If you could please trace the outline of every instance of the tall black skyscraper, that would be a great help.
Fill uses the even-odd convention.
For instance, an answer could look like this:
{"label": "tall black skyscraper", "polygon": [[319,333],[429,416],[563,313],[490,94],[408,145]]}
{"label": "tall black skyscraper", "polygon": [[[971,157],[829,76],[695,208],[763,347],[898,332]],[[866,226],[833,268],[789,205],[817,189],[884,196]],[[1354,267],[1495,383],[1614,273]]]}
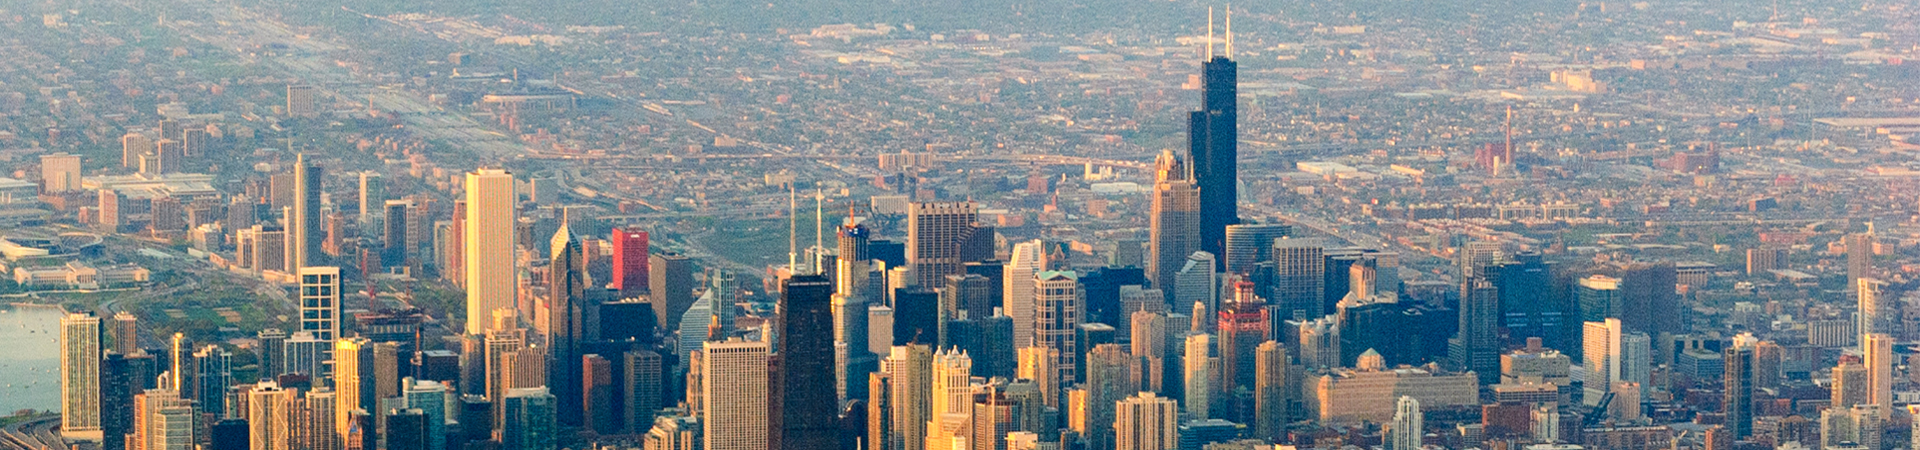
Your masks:
{"label": "tall black skyscraper", "polygon": [[411,206],[409,201],[386,201],[384,214],[383,243],[381,258],[382,264],[389,267],[408,267],[409,249],[409,243],[406,238],[409,227],[407,221],[408,211]]}
{"label": "tall black skyscraper", "polygon": [[571,234],[570,228],[564,220],[550,242],[552,253],[549,268],[547,309],[550,361],[549,376],[554,380],[549,383],[558,401],[559,419],[564,423],[574,425],[582,423],[582,397],[580,390],[582,377],[581,346],[585,337],[585,326],[587,259],[579,239]]}
{"label": "tall black skyscraper", "polygon": [[[1228,55],[1213,57],[1203,65],[1203,110],[1189,112],[1189,161],[1196,183],[1200,189],[1200,225],[1201,249],[1216,255],[1225,255],[1226,226],[1239,224],[1237,205],[1237,63],[1231,60],[1231,33],[1229,24]],[[1225,258],[1219,258],[1217,265],[1225,263]]]}
{"label": "tall black skyscraper", "polygon": [[1750,436],[1753,430],[1753,387],[1754,349],[1750,346],[1744,346],[1737,344],[1724,350],[1723,388],[1723,408],[1727,428],[1738,439]]}
{"label": "tall black skyscraper", "polygon": [[205,448],[209,450],[247,450],[251,448],[250,441],[250,432],[247,420],[237,419],[224,419],[210,426],[209,431],[211,444]]}
{"label": "tall black skyscraper", "polygon": [[833,324],[831,301],[833,286],[829,277],[821,275],[798,275],[785,280],[779,305],[778,340],[780,365],[779,378],[781,395],[779,449],[829,449],[838,446],[837,400]]}
{"label": "tall black skyscraper", "polygon": [[134,421],[132,404],[136,394],[142,391],[134,377],[134,368],[127,358],[117,353],[107,352],[101,362],[99,382],[101,426],[104,437],[102,443],[104,449],[119,449],[126,448],[126,438],[133,430]]}

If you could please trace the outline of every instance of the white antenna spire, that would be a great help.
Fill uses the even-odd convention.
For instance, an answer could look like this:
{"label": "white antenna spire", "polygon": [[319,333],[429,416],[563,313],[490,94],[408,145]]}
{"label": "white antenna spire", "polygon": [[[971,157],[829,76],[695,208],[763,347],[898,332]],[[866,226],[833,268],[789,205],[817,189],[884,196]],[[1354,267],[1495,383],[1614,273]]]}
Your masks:
{"label": "white antenna spire", "polygon": [[1226,8],[1225,21],[1225,50],[1226,58],[1231,59],[1233,56],[1233,36],[1231,24],[1231,5],[1229,4]]}
{"label": "white antenna spire", "polygon": [[824,194],[820,191],[816,189],[815,201],[816,199],[816,240],[815,247],[818,249],[824,249],[824,223],[823,208]]}
{"label": "white antenna spire", "polygon": [[1206,41],[1206,59],[1210,61],[1213,57],[1214,42],[1214,21],[1213,8],[1209,6],[1208,11],[1207,38]]}
{"label": "white antenna spire", "polygon": [[790,235],[789,262],[788,266],[789,272],[797,274],[798,270],[797,233],[797,189],[794,182],[789,181],[790,195]]}

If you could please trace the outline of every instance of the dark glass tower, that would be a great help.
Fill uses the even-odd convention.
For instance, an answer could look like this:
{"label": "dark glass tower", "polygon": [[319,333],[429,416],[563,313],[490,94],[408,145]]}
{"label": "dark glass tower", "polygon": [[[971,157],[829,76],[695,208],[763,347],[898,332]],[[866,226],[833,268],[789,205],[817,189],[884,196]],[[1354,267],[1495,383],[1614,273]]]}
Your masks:
{"label": "dark glass tower", "polygon": [[581,391],[582,370],[580,348],[585,335],[585,319],[587,259],[579,239],[572,234],[565,220],[550,242],[552,253],[549,267],[547,316],[548,320],[550,363],[549,376],[558,381],[550,384],[556,397],[562,423],[577,425],[582,423],[582,398]]}
{"label": "dark glass tower", "polygon": [[1456,368],[1463,371],[1474,371],[1482,384],[1493,384],[1499,381],[1498,312],[1500,293],[1495,284],[1483,278],[1473,277],[1464,281],[1461,290],[1458,311],[1458,324],[1457,333],[1449,343],[1449,357]]}
{"label": "dark glass tower", "polygon": [[830,278],[820,275],[799,275],[784,281],[779,307],[778,340],[781,368],[779,375],[781,393],[779,449],[829,449],[838,446],[837,400],[832,305],[833,286]]}
{"label": "dark glass tower", "polygon": [[101,412],[101,427],[103,431],[103,449],[117,449],[126,448],[126,438],[132,431],[134,421],[133,408],[134,395],[142,391],[135,381],[133,366],[126,357],[117,353],[107,352],[101,362],[99,385]]}
{"label": "dark glass tower", "polygon": [[[1203,64],[1203,109],[1189,113],[1189,159],[1194,179],[1200,190],[1200,223],[1201,249],[1216,255],[1225,255],[1226,227],[1239,223],[1237,207],[1237,63],[1226,57],[1215,57]],[[1216,259],[1217,265],[1226,263],[1224,259]]]}
{"label": "dark glass tower", "polygon": [[1753,361],[1754,352],[1752,347],[1737,345],[1724,350],[1723,391],[1723,408],[1726,426],[1734,435],[1737,440],[1751,435],[1753,430]]}
{"label": "dark glass tower", "polygon": [[209,427],[211,445],[205,448],[209,450],[246,450],[251,449],[249,424],[246,420],[238,419],[224,419]]}
{"label": "dark glass tower", "polygon": [[292,239],[294,260],[289,262],[288,266],[295,270],[299,268],[323,265],[321,249],[324,232],[322,225],[321,206],[323,169],[309,163],[302,153],[296,156],[295,169],[295,208],[291,220],[295,226],[288,231],[296,236]]}
{"label": "dark glass tower", "polygon": [[1515,347],[1523,345],[1528,337],[1540,337],[1547,348],[1568,349],[1580,344],[1568,333],[1571,305],[1563,304],[1564,296],[1554,296],[1552,268],[1537,251],[1514,254],[1510,260],[1487,268],[1487,276],[1499,294],[1500,326],[1508,331],[1508,340],[1502,343],[1502,347]]}

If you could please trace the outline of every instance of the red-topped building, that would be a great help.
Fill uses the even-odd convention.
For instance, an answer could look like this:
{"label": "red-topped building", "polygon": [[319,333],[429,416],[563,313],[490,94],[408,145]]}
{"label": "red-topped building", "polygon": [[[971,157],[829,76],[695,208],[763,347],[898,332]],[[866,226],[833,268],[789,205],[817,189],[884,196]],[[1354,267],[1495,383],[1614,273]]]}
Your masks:
{"label": "red-topped building", "polygon": [[611,288],[619,291],[623,297],[636,296],[648,290],[649,276],[649,247],[648,234],[645,230],[615,228],[612,232],[611,240],[613,249],[612,268],[612,281]]}

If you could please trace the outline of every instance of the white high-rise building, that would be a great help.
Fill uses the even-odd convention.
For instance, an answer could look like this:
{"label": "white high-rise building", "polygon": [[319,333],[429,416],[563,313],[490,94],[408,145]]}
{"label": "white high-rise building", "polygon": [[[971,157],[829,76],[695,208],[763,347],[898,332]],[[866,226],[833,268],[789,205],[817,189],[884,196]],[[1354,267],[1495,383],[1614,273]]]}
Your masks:
{"label": "white high-rise building", "polygon": [[466,334],[482,334],[488,330],[485,319],[495,309],[515,307],[516,289],[514,235],[517,198],[514,189],[514,175],[499,169],[480,169],[466,174],[465,183],[466,206],[463,235],[467,317]]}
{"label": "white high-rise building", "polygon": [[1185,345],[1183,376],[1186,413],[1190,419],[1206,419],[1211,417],[1212,399],[1215,387],[1212,382],[1215,367],[1218,363],[1218,358],[1212,355],[1212,351],[1215,347],[1213,336],[1208,334],[1193,334],[1188,336]]}
{"label": "white high-rise building", "polygon": [[770,376],[768,369],[769,346],[766,342],[732,339],[723,342],[711,341],[705,343],[702,353],[703,398],[707,399],[703,416],[705,450],[763,450],[769,448],[769,429],[771,417],[768,409]]}
{"label": "white high-rise building", "polygon": [[381,176],[378,172],[368,171],[358,173],[359,193],[358,220],[364,224],[370,224],[383,213],[382,209],[387,199]]}
{"label": "white high-rise building", "polygon": [[1046,267],[1046,255],[1043,242],[1039,240],[1032,240],[1013,244],[1009,261],[1004,267],[1002,276],[1004,285],[1003,300],[1004,308],[1014,322],[1013,328],[1014,348],[1025,347],[1033,343],[1034,331],[1035,301],[1034,276]]}
{"label": "white high-rise building", "polygon": [[1823,448],[1844,448],[1845,443],[1857,444],[1862,448],[1871,450],[1884,449],[1882,443],[1884,432],[1883,422],[1888,412],[1878,405],[1864,404],[1845,409],[1834,408],[1823,411],[1820,416],[1821,444]]}
{"label": "white high-rise building", "polygon": [[1857,332],[1864,336],[1871,333],[1883,333],[1892,334],[1900,332],[1901,307],[1896,295],[1888,295],[1885,290],[1889,283],[1873,278],[1862,278],[1856,280],[1856,291],[1858,312],[1857,317]]}
{"label": "white high-rise building", "polygon": [[1424,422],[1424,417],[1417,399],[1409,396],[1401,396],[1397,402],[1392,424],[1389,428],[1387,443],[1387,450],[1417,450],[1422,448],[1422,441]]}
{"label": "white high-rise building", "polygon": [[75,313],[64,316],[61,320],[61,376],[62,410],[61,434],[68,439],[98,441],[102,439],[101,412],[100,362],[102,357],[101,337],[102,331],[100,318],[86,313]]}
{"label": "white high-rise building", "polygon": [[[1117,403],[1113,426],[1116,450],[1174,450],[1179,448],[1179,413],[1177,404],[1172,398],[1159,397],[1151,392],[1142,392]],[[1008,441],[1013,441],[1014,437],[1011,433]]]}
{"label": "white high-rise building", "polygon": [[[1649,385],[1651,348],[1651,339],[1643,333],[1627,331],[1618,318],[1608,318],[1601,322],[1585,322],[1583,329],[1583,367],[1585,371],[1583,382],[1585,393],[1582,400],[1589,405],[1594,405],[1616,382],[1623,381],[1636,383],[1644,388]],[[1625,399],[1615,398],[1615,402],[1631,400],[1636,402],[1643,399]]]}
{"label": "white high-rise building", "polygon": [[341,283],[339,267],[327,266],[323,267],[303,267],[299,269],[299,306],[301,313],[299,331],[312,333],[316,339],[331,340],[340,337]]}
{"label": "white high-rise building", "polygon": [[[889,392],[893,429],[886,448],[890,450],[908,450],[922,448],[928,435],[927,423],[934,417],[930,398],[933,390],[932,367],[933,354],[930,348],[924,345],[892,346],[889,358],[882,362],[882,368],[890,376]],[[881,393],[872,393],[877,397]]]}
{"label": "white high-rise building", "polygon": [[148,389],[136,398],[136,414],[133,438],[129,440],[129,448],[142,444],[141,450],[190,450],[195,448],[195,412],[189,400],[181,399],[173,389]]}
{"label": "white high-rise building", "polygon": [[1084,298],[1080,288],[1077,273],[1072,271],[1046,271],[1035,274],[1033,294],[1037,306],[1034,325],[1036,345],[1058,350],[1057,360],[1052,366],[1057,369],[1062,383],[1068,383],[1078,379],[1075,370],[1078,354],[1076,333],[1083,317]]}
{"label": "white high-rise building", "polygon": [[1017,361],[1016,377],[1020,379],[1032,380],[1040,391],[1046,405],[1055,408],[1061,407],[1062,381],[1059,377],[1060,371],[1053,366],[1059,361],[1058,350],[1049,347],[1037,346],[1029,346],[1017,349]]}

